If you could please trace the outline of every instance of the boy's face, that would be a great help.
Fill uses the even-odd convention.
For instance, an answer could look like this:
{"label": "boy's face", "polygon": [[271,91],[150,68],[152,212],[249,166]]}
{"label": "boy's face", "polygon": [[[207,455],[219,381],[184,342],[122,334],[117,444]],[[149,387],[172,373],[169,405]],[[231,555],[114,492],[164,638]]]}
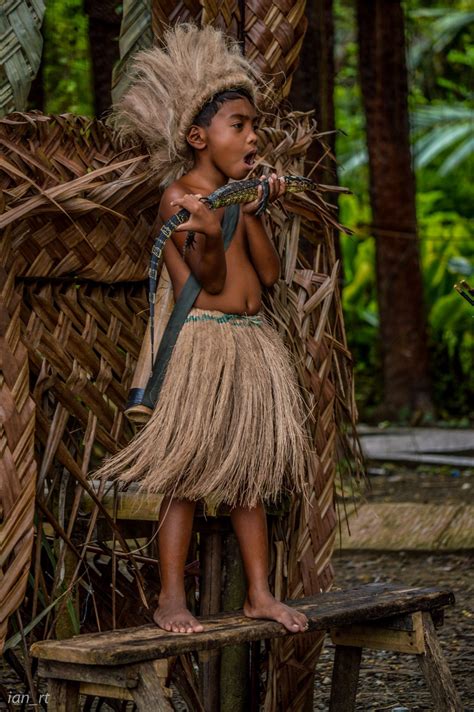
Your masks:
{"label": "boy's face", "polygon": [[244,98],[226,101],[213,118],[210,126],[204,128],[205,150],[213,164],[226,176],[239,181],[244,178],[254,163],[257,150],[257,137],[255,130],[258,119],[255,109],[249,100]]}

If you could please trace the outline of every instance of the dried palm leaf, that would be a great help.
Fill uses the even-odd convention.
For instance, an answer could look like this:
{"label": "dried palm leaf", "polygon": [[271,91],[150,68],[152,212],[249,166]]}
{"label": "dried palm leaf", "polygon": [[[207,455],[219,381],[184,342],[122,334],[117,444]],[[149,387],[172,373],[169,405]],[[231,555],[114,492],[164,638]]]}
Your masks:
{"label": "dried palm leaf", "polygon": [[0,74],[0,117],[15,111],[22,111],[26,109],[28,95],[32,81],[35,77],[40,66],[43,44],[41,29],[45,8],[44,0],[38,0],[34,3],[23,0],[7,0],[2,3],[2,12],[0,18],[0,35],[2,39],[0,46],[0,66],[2,70]]}

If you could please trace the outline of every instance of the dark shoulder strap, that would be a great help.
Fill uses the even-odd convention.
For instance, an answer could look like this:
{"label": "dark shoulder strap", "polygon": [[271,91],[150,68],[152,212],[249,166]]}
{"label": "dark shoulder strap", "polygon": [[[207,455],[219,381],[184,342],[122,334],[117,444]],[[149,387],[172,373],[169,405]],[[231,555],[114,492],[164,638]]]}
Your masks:
{"label": "dark shoulder strap", "polygon": [[[153,367],[152,373],[143,394],[139,393],[134,394],[134,404],[141,403],[153,409],[158,399],[160,390],[165,377],[168,364],[174,347],[182,327],[198,295],[202,288],[195,276],[191,274],[182,289],[173,309],[162,337]],[[238,204],[226,207],[221,225],[225,251],[229,247],[235,232],[239,218],[240,208]],[[129,397],[128,408],[131,405]],[[142,389],[133,389],[141,392]]]}

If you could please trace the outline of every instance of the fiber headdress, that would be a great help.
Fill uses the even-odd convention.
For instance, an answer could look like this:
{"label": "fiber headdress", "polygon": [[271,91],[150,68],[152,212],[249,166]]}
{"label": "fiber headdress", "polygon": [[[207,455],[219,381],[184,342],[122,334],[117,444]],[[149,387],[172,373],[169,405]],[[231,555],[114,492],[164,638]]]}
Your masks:
{"label": "fiber headdress", "polygon": [[166,186],[189,170],[192,165],[192,151],[186,140],[186,133],[199,111],[217,93],[234,88],[243,88],[248,92],[257,106],[260,78],[256,70],[242,55],[238,44],[218,30],[208,25],[201,28],[189,23],[181,23],[166,31],[162,47],[157,46],[138,52],[132,59],[129,72],[131,83],[118,102],[114,104],[107,122],[113,125],[122,140],[139,137],[145,141],[151,154],[151,167],[159,174],[161,186]]}

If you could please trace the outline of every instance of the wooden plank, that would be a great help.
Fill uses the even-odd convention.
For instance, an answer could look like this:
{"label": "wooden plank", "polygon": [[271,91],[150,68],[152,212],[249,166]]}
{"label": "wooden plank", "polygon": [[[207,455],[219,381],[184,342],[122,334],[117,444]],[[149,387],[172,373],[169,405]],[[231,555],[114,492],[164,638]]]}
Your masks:
{"label": "wooden plank", "polygon": [[422,618],[425,646],[425,653],[418,656],[418,660],[431,694],[434,706],[434,712],[462,712],[463,708],[461,701],[457,692],[448,666],[442,652],[434,627],[430,614],[427,612],[422,612]]}
{"label": "wooden plank", "polygon": [[465,505],[460,507],[447,527],[439,539],[437,548],[440,550],[456,550],[474,549],[474,506]]}
{"label": "wooden plank", "polygon": [[136,666],[126,666],[116,667],[96,665],[70,664],[48,660],[39,660],[38,672],[41,677],[91,683],[92,684],[108,685],[130,689],[137,686],[139,681],[139,673]]}
{"label": "wooden plank", "polygon": [[[117,519],[148,521],[158,521],[160,509],[163,496],[162,494],[148,493],[145,495],[130,491],[117,493]],[[114,515],[114,495],[112,490],[110,493],[103,495],[101,502],[109,513],[110,515]],[[91,497],[85,492],[81,501],[81,505],[85,512],[91,512],[96,506]]]}
{"label": "wooden plank", "polygon": [[109,685],[105,685],[96,683],[84,682],[80,682],[80,694],[104,697],[115,699],[128,700],[133,701],[134,698],[130,690],[126,688]]}
{"label": "wooden plank", "polygon": [[[110,665],[127,664],[182,654],[186,652],[212,649],[252,640],[278,638],[289,634],[284,626],[274,621],[249,619],[240,611],[235,613],[227,613],[200,618],[205,628],[203,632],[190,634],[167,632],[152,624],[127,629],[76,636],[68,640],[36,642],[31,647],[31,655],[38,658],[91,665]],[[435,588],[404,587],[392,584],[368,584],[346,591],[333,591],[304,599],[289,601],[285,603],[304,612],[310,621],[308,631],[325,630],[422,610],[429,610],[446,606],[454,603],[454,596],[451,591]]]}
{"label": "wooden plank", "polygon": [[405,465],[426,465],[449,466],[460,468],[470,468],[474,467],[474,458],[470,457],[454,456],[441,454],[437,455],[433,454],[421,454],[406,452],[382,452],[380,453],[367,456],[367,461],[380,462],[394,462]]}
{"label": "wooden plank", "polygon": [[372,459],[376,456],[385,457],[390,461],[392,454],[399,453],[417,455],[426,455],[456,457],[465,457],[474,461],[474,430],[470,429],[424,428],[400,428],[392,427],[384,430],[362,427],[358,429],[363,450],[367,458]]}
{"label": "wooden plank", "polygon": [[421,613],[417,612],[412,615],[413,625],[411,630],[397,629],[393,627],[384,626],[383,623],[376,625],[355,625],[348,627],[330,630],[331,638],[334,644],[340,645],[383,650],[389,650],[403,653],[414,654],[424,653],[425,649],[423,635]]}
{"label": "wooden plank", "polygon": [[352,647],[341,645],[336,645],[331,690],[329,712],[353,712],[355,709],[356,696],[362,652],[362,648],[358,647]]}
{"label": "wooden plank", "polygon": [[356,549],[389,551],[392,550],[432,550],[437,548],[437,544],[456,516],[462,505],[454,504],[447,505],[429,504],[408,503],[382,503],[364,504],[358,508],[358,513],[353,513],[350,519],[351,536],[347,533],[347,528],[343,526],[341,541],[342,550],[350,550]]}
{"label": "wooden plank", "polygon": [[[138,491],[138,485],[131,483],[127,490],[117,493],[117,511],[116,516],[118,520],[158,522],[160,508],[163,495],[154,493],[143,493]],[[101,501],[110,516],[114,516],[114,499],[113,487],[107,488],[103,495]],[[265,508],[268,515],[281,515],[287,512],[289,507],[288,503],[283,502],[279,505],[268,504]],[[81,502],[81,506],[85,512],[91,513],[95,507],[95,502],[88,493],[84,492]],[[203,503],[198,502],[195,513],[196,520],[205,519]],[[222,505],[217,512],[218,517],[228,517],[231,509],[226,505]],[[90,480],[90,486],[97,494],[99,487],[99,480]]]}
{"label": "wooden plank", "polygon": [[157,661],[148,661],[140,665],[140,681],[137,687],[132,689],[132,695],[137,706],[138,712],[173,712],[174,709],[169,700],[171,696],[171,690],[166,688],[164,683],[166,676],[164,673],[163,663],[167,665],[167,661],[155,660]]}

